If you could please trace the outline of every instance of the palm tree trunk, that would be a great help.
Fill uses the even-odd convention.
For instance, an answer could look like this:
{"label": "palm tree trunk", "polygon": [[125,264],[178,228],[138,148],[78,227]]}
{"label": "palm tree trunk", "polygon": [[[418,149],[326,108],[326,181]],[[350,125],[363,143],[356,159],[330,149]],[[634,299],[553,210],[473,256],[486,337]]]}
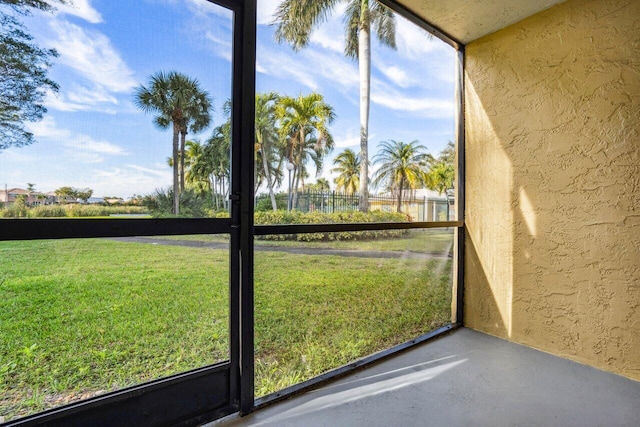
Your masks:
{"label": "palm tree trunk", "polygon": [[277,205],[275,195],[273,189],[273,185],[271,181],[270,172],[268,167],[267,154],[267,150],[266,150],[263,141],[262,148],[262,152],[263,168],[269,191],[269,194],[271,199],[273,211],[277,211]]}
{"label": "palm tree trunk", "polygon": [[397,208],[397,212],[400,213],[402,212],[402,196],[404,183],[404,179],[402,177],[401,180],[399,184],[398,203]]}
{"label": "palm tree trunk", "polygon": [[225,210],[228,210],[229,208],[228,191],[228,187],[227,180],[225,175],[222,175],[221,179],[222,179],[221,183],[222,185],[221,189],[223,192],[223,203]]}
{"label": "palm tree trunk", "polygon": [[211,194],[212,198],[212,202],[215,206],[215,210],[217,211],[219,210],[218,205],[218,200],[216,194],[216,184],[215,175],[211,174],[209,177]]}
{"label": "palm tree trunk", "polygon": [[296,166],[294,170],[294,177],[293,181],[292,190],[293,195],[291,207],[292,211],[297,205],[298,197],[298,193],[297,189],[299,184],[299,178],[302,171],[302,168]]}
{"label": "palm tree trunk", "polygon": [[370,97],[371,55],[370,47],[371,41],[370,33],[369,6],[369,0],[362,0],[360,20],[361,24],[358,35],[360,91],[360,153],[361,161],[360,168],[359,203],[359,210],[362,212],[368,212],[368,135],[369,119]]}
{"label": "palm tree trunk", "polygon": [[173,127],[173,151],[172,155],[173,161],[173,196],[174,214],[177,215],[179,214],[179,182],[178,173],[179,167],[178,156],[179,134],[179,129],[174,122]]}
{"label": "palm tree trunk", "polygon": [[180,133],[181,138],[179,155],[180,157],[180,193],[184,192],[185,186],[184,166],[185,158],[185,148],[186,130],[183,129]]}

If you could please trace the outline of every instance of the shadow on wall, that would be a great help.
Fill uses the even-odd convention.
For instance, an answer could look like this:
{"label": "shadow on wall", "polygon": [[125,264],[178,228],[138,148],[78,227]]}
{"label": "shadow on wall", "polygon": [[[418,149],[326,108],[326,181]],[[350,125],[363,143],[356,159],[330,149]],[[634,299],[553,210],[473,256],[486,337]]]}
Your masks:
{"label": "shadow on wall", "polygon": [[467,46],[466,77],[467,162],[465,320],[468,326],[640,380],[640,218],[640,148],[637,143],[640,127],[640,2],[571,0]]}
{"label": "shadow on wall", "polygon": [[[469,279],[469,285],[465,285],[465,324],[475,329],[481,330],[493,335],[503,337],[508,337],[508,330],[504,320],[510,321],[510,319],[504,319],[497,305],[497,301],[501,299],[500,296],[496,296],[492,290],[490,281],[485,272],[477,252],[472,238],[468,238],[465,247],[465,267],[466,275]],[[473,314],[473,322],[469,321],[467,313]]]}

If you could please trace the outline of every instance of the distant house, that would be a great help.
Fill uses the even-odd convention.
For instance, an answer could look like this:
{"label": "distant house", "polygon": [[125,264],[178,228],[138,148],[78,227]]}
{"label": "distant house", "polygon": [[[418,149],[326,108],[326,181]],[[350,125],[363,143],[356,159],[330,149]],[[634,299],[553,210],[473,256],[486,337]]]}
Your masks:
{"label": "distant house", "polygon": [[119,204],[124,203],[124,200],[122,198],[116,197],[109,197],[104,199],[105,202],[111,204]]}
{"label": "distant house", "polygon": [[54,193],[45,193],[34,191],[30,191],[20,188],[12,188],[5,190],[0,190],[0,202],[8,206],[13,204],[19,196],[23,195],[25,198],[25,203],[29,206],[36,206],[52,204],[56,202],[56,197]]}
{"label": "distant house", "polygon": [[[71,196],[69,196],[59,197],[53,190],[52,192],[48,192],[47,195],[52,200],[51,204],[62,204],[77,203],[77,199]],[[49,204],[51,203],[46,203]]]}

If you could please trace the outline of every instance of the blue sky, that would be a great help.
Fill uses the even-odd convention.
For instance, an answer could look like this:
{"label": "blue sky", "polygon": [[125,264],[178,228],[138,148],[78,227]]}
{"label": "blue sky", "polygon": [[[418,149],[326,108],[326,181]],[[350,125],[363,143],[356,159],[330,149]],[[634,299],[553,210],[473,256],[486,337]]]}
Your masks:
{"label": "blue sky", "polygon": [[[49,74],[60,86],[60,92],[47,97],[48,112],[43,120],[29,125],[36,138],[34,145],[0,151],[0,186],[26,188],[27,182],[36,184],[36,191],[51,191],[62,186],[93,188],[95,196],[117,196],[127,198],[134,194],[146,194],[171,185],[171,169],[165,161],[171,153],[171,132],[154,128],[151,116],[141,112],[134,105],[134,90],[141,84],[146,84],[150,75],[160,70],[176,70],[196,78],[214,99],[213,126],[198,135],[189,135],[190,139],[206,140],[215,126],[222,123],[222,105],[231,95],[231,13],[204,0],[74,0],[74,6],[59,7],[56,13],[35,13],[25,21],[40,45],[57,49],[60,54]],[[372,81],[370,131],[370,154],[375,154],[378,142],[390,139],[406,141],[418,140],[436,155],[454,136],[454,50],[398,16],[397,37],[398,49],[394,51],[375,42],[372,48]],[[258,0],[258,36],[257,91],[274,91],[292,96],[317,91],[334,107],[337,118],[331,129],[336,145],[320,175],[331,180],[332,159],[347,147],[358,151],[359,107],[358,64],[343,55],[344,42],[341,9],[337,8],[332,18],[313,33],[310,46],[299,52],[274,42],[271,20],[279,0]]]}

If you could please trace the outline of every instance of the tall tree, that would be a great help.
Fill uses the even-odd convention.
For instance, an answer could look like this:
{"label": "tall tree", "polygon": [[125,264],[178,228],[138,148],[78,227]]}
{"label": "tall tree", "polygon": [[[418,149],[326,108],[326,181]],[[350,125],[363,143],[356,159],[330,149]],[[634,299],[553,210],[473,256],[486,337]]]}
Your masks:
{"label": "tall tree", "polygon": [[[0,150],[13,146],[19,147],[33,143],[33,134],[25,129],[25,122],[39,121],[47,111],[44,101],[47,91],[57,92],[59,87],[56,83],[47,77],[52,58],[58,57],[54,49],[44,49],[33,43],[33,37],[15,15],[28,15],[32,8],[48,11],[55,9],[45,0],[0,0]],[[66,3],[62,0],[58,0],[59,3]]]}
{"label": "tall tree", "polygon": [[422,186],[426,182],[428,165],[432,158],[426,151],[426,147],[418,144],[418,141],[413,141],[409,143],[405,143],[401,141],[390,140],[381,142],[379,152],[374,158],[374,164],[380,165],[379,169],[374,173],[373,180],[373,185],[378,186],[382,184],[390,191],[397,196],[397,210],[401,213],[403,192],[409,189],[413,190]]}
{"label": "tall tree", "polygon": [[76,199],[76,193],[74,189],[71,187],[65,186],[59,188],[55,190],[55,193],[58,199],[58,202],[61,203],[65,204],[68,200],[68,198],[71,198]]}
{"label": "tall tree", "polygon": [[256,167],[257,169],[259,162],[261,170],[256,169],[256,183],[260,183],[264,180],[267,185],[272,204],[272,208],[275,212],[277,209],[275,194],[273,188],[275,183],[280,174],[279,170],[280,162],[277,161],[277,150],[278,137],[276,123],[276,106],[279,101],[279,96],[273,92],[256,94],[255,111],[255,146],[257,158]]}
{"label": "tall tree", "polygon": [[346,3],[347,7],[344,19],[346,26],[346,38],[345,55],[351,58],[357,58],[359,63],[360,87],[360,156],[362,160],[360,166],[359,209],[364,212],[368,210],[368,139],[370,96],[371,56],[371,31],[374,30],[379,41],[383,44],[395,49],[395,19],[392,11],[376,0],[282,0],[276,12],[274,22],[277,26],[275,35],[278,42],[286,41],[290,43],[296,51],[308,45],[311,32],[315,26],[327,20],[337,3]]}
{"label": "tall tree", "polygon": [[324,178],[317,178],[315,184],[310,184],[306,186],[309,190],[321,192],[326,192],[331,190],[330,184],[328,180]]}
{"label": "tall tree", "polygon": [[349,193],[355,193],[358,191],[360,183],[360,156],[350,149],[346,149],[336,157],[333,162],[335,167],[330,171],[338,174],[334,181],[336,184],[337,191],[343,191]]}
{"label": "tall tree", "polygon": [[431,165],[426,184],[428,188],[438,191],[440,195],[447,190],[453,189],[455,178],[455,145],[450,140],[447,145],[440,153],[437,159],[434,159]]}
{"label": "tall tree", "polygon": [[89,188],[86,188],[82,189],[74,189],[75,197],[83,201],[83,203],[87,203],[88,199],[93,195],[93,190]]}
{"label": "tall tree", "polygon": [[[211,119],[211,113],[213,112],[212,101],[207,92],[201,91],[196,80],[189,81],[191,82],[184,81],[180,84],[186,91],[191,93],[191,101],[185,111],[180,133],[181,137],[180,146],[180,153],[185,153],[186,148],[185,145],[186,136],[189,131],[194,132],[200,132],[209,126]],[[185,156],[180,154],[180,189],[182,192],[185,188]]]}
{"label": "tall tree", "polygon": [[206,193],[210,192],[211,186],[209,179],[209,168],[204,168],[209,165],[205,158],[205,145],[200,143],[199,141],[188,140],[185,144],[184,161],[184,170],[185,188],[189,188],[199,193]]}
{"label": "tall tree", "polygon": [[[324,101],[324,97],[320,94],[314,92],[308,95],[300,95],[296,98],[288,97],[281,97],[276,108],[276,113],[280,126],[279,130],[283,144],[284,157],[294,166],[293,173],[293,190],[297,189],[301,178],[303,178],[304,164],[309,157],[315,162],[317,172],[322,165],[322,158],[332,150],[334,145],[333,138],[329,130],[329,126],[335,119],[334,109]],[[294,206],[297,199],[297,190],[294,194]]]}
{"label": "tall tree", "polygon": [[[157,114],[154,118],[154,124],[164,130],[171,126],[173,131],[173,210],[175,214],[179,214],[180,191],[184,186],[184,178],[180,181],[179,176],[184,177],[184,158],[179,153],[184,151],[184,142],[188,129],[195,132],[206,128],[210,123],[211,100],[207,92],[201,89],[198,81],[178,72],[173,71],[168,73],[159,72],[151,76],[148,87],[142,85],[136,90],[135,101],[138,108],[147,113]],[[180,140],[183,147],[179,147]]]}
{"label": "tall tree", "polygon": [[33,183],[27,183],[27,189],[28,193],[27,200],[27,204],[29,204],[31,203],[32,193],[34,192],[35,188],[35,184]]}
{"label": "tall tree", "polygon": [[[231,128],[230,115],[223,124],[216,127],[211,136],[206,142],[204,152],[203,163],[198,166],[204,170],[200,173],[208,173],[211,182],[213,199],[216,210],[222,208],[226,209],[229,192],[230,164]],[[230,113],[230,109],[225,108],[225,113]]]}

